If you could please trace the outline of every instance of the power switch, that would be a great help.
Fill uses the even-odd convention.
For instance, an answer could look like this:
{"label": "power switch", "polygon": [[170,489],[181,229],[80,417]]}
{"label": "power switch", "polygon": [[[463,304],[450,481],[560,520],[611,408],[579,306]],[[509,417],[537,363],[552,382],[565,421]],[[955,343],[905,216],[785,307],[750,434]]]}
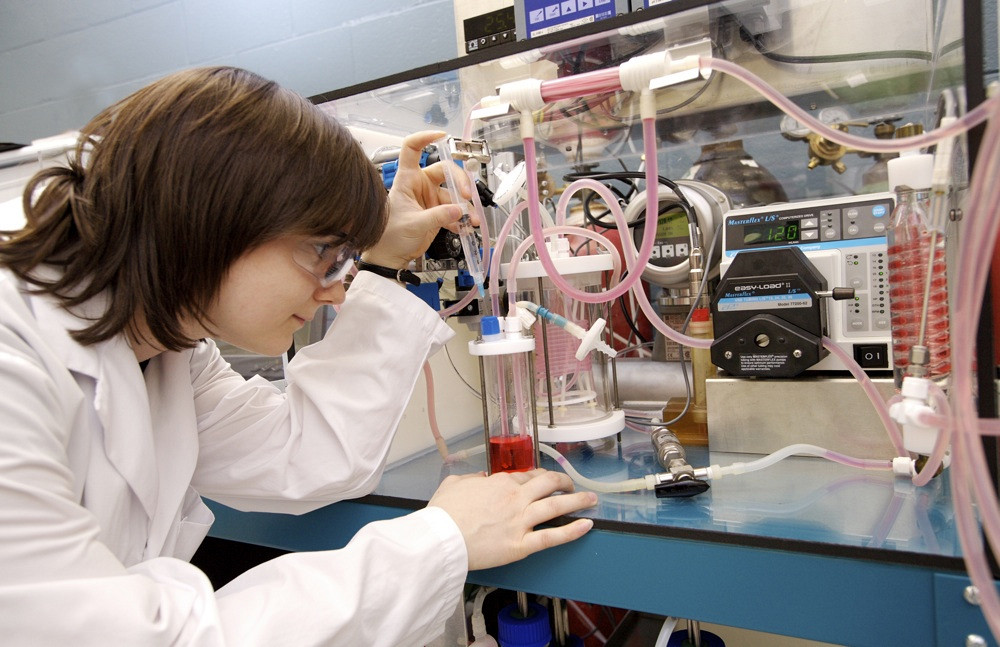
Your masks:
{"label": "power switch", "polygon": [[869,369],[889,369],[888,352],[887,344],[858,344],[854,346],[854,358],[862,368]]}

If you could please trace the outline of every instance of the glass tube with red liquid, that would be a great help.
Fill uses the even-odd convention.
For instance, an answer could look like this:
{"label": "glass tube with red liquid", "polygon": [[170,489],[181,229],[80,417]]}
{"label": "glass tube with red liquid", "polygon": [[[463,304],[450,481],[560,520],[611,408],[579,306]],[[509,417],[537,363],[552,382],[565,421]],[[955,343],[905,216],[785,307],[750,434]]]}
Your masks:
{"label": "glass tube with red liquid", "polygon": [[470,353],[479,358],[484,415],[484,433],[487,449],[489,473],[527,471],[538,466],[536,413],[531,370],[533,363],[534,339],[523,335],[517,318],[502,319],[505,330],[501,331],[501,321],[496,317],[483,317],[481,338],[469,343]]}
{"label": "glass tube with red liquid", "polygon": [[[887,233],[888,270],[894,377],[897,388],[901,386],[904,374],[926,377],[946,388],[951,373],[949,311],[945,240],[943,223],[934,223],[928,211],[934,157],[929,154],[912,154],[890,160],[888,164],[890,185],[896,193],[896,204]],[[917,366],[910,366],[912,348],[918,345],[927,348],[926,360]]]}

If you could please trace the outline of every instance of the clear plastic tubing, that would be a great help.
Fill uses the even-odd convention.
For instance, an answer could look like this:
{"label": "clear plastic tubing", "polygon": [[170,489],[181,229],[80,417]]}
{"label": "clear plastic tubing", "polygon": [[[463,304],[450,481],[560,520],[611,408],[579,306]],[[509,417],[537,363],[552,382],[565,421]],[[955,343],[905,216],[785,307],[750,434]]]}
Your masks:
{"label": "clear plastic tubing", "polygon": [[469,290],[461,300],[455,304],[439,312],[440,318],[446,318],[460,311],[474,299],[478,296],[477,290]]}
{"label": "clear plastic tubing", "polygon": [[[526,136],[523,140],[527,180],[529,222],[539,259],[549,278],[557,288],[564,292],[569,298],[586,303],[600,303],[610,301],[626,293],[634,285],[639,283],[641,272],[633,272],[624,280],[604,293],[588,293],[574,287],[559,275],[544,244],[543,229],[538,201],[537,163],[534,137]],[[646,180],[648,186],[658,186],[657,153],[655,139],[654,122],[653,118],[643,119],[643,136],[646,159]],[[642,249],[639,254],[638,266],[643,267],[651,257],[657,224],[656,218],[646,218]],[[658,213],[659,200],[657,191],[647,191],[647,213]]]}
{"label": "clear plastic tubing", "polygon": [[[948,126],[914,137],[886,140],[879,140],[856,136],[834,129],[820,122],[792,102],[765,81],[737,64],[728,61],[701,56],[699,62],[700,68],[714,70],[734,77],[751,87],[784,112],[826,139],[845,146],[876,153],[888,153],[925,148],[939,141],[956,136],[985,121],[1000,101],[1000,95],[992,98],[968,113],[961,119]],[[619,71],[616,67],[545,81],[541,85],[541,98],[547,102],[579,97],[583,95],[621,90]]]}
{"label": "clear plastic tubing", "polygon": [[888,404],[883,398],[872,381],[853,357],[827,337],[824,337],[822,341],[824,347],[842,362],[857,380],[873,405],[896,451],[898,456],[905,457],[910,456],[905,448],[900,430],[890,414]]}
{"label": "clear plastic tubing", "polygon": [[578,74],[544,82],[540,86],[541,99],[547,103],[602,93],[622,90],[620,79],[619,67],[610,68]]}
{"label": "clear plastic tubing", "polygon": [[[557,226],[544,229],[542,233],[544,237],[559,235],[577,235],[594,241],[608,249],[612,256],[613,267],[611,281],[616,282],[620,276],[622,263],[619,252],[605,236],[593,231],[574,226]],[[531,247],[535,246],[535,238],[529,238],[522,241],[515,251],[508,269],[507,281],[508,279],[507,289],[510,294],[516,294],[517,290],[516,275],[517,268],[523,256]],[[516,313],[516,301],[511,301],[511,314]]]}
{"label": "clear plastic tubing", "polygon": [[890,153],[925,148],[942,140],[954,137],[985,121],[1000,105],[1000,94],[984,102],[958,120],[949,125],[918,136],[896,139],[879,140],[856,136],[832,128],[820,122],[792,102],[758,76],[732,62],[711,58],[701,57],[698,62],[701,68],[719,71],[736,78],[755,90],[786,114],[794,118],[804,127],[808,128],[826,139],[851,148],[876,153]]}
{"label": "clear plastic tubing", "polygon": [[[943,463],[946,454],[950,446],[952,434],[950,423],[941,428],[930,456],[922,469],[914,475],[912,481],[915,486],[921,487],[929,483]],[[936,384],[931,383],[932,394],[937,412],[943,412],[950,420],[951,416],[951,408],[946,395]]]}
{"label": "clear plastic tubing", "polygon": [[[996,180],[1000,164],[1000,109],[995,96],[991,101],[992,114],[984,136],[972,180],[965,229],[961,238],[957,274],[963,278],[956,290],[952,331],[953,369],[951,395],[954,405],[955,432],[951,477],[956,519],[964,559],[972,581],[980,589],[984,614],[994,636],[1000,636],[1000,598],[996,593],[972,505],[977,502],[986,534],[994,547],[1000,545],[1000,514],[979,436],[974,391],[972,382],[976,328],[978,324],[989,264],[980,262],[988,256],[997,237],[1000,221],[996,214],[1000,208],[1000,184]],[[972,486],[971,494],[967,489],[969,482]]]}
{"label": "clear plastic tubing", "polygon": [[743,474],[764,469],[770,467],[784,459],[794,455],[812,455],[855,468],[874,470],[892,470],[892,462],[887,460],[869,459],[861,459],[848,456],[810,444],[794,444],[778,450],[760,459],[748,463],[738,462],[724,467],[714,466],[710,467],[710,478],[715,479],[726,476]]}
{"label": "clear plastic tubing", "polygon": [[[636,261],[634,245],[630,244],[631,236],[622,209],[608,188],[598,181],[585,178],[573,182],[564,191],[557,205],[557,221],[561,222],[565,220],[565,216],[571,197],[581,189],[590,189],[599,194],[605,202],[612,213],[618,229],[627,264],[632,275],[641,277],[642,271],[635,271],[635,267],[644,267]],[[712,340],[687,336],[670,328],[655,311],[649,302],[641,283],[637,281],[631,289],[642,311],[656,329],[669,339],[677,343],[693,348],[709,348]],[[657,195],[656,213],[659,208]],[[647,190],[647,196],[651,193]]]}
{"label": "clear plastic tubing", "polygon": [[433,373],[429,362],[425,362],[423,366],[423,373],[425,377],[428,417],[429,426],[437,448],[443,460],[447,461],[449,454],[447,446],[440,432],[437,421],[434,394],[434,386]]}
{"label": "clear plastic tubing", "polygon": [[539,443],[539,448],[541,452],[549,456],[559,464],[575,483],[593,491],[607,493],[639,491],[648,489],[647,478],[639,478],[616,482],[597,481],[583,476],[574,468],[565,457],[552,447],[544,443]]}
{"label": "clear plastic tubing", "polygon": [[[495,245],[495,250],[502,250],[509,234],[521,213],[527,209],[527,202],[522,201],[515,206],[511,211],[507,219],[499,231]],[[500,252],[493,254],[490,262],[489,279],[489,290],[492,298],[493,295],[499,295],[499,281],[501,258]]]}

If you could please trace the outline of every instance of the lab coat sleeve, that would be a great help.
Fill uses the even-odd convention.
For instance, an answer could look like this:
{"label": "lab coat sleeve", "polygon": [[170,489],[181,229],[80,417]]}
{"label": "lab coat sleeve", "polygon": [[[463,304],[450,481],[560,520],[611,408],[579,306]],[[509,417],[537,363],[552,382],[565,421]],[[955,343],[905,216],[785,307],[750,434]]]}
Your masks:
{"label": "lab coat sleeve", "polygon": [[367,524],[343,550],[288,554],[251,569],[219,590],[218,606],[228,645],[330,645],[335,647],[424,645],[439,635],[448,616],[454,612],[465,581],[467,558],[465,545],[459,530],[447,513],[438,508],[430,507],[404,517]]}
{"label": "lab coat sleeve", "polygon": [[340,499],[357,497],[371,492],[380,477],[392,437],[426,359],[454,334],[432,309],[399,286],[366,272],[360,272],[350,287],[346,301],[324,339],[299,351],[288,365],[286,393],[282,394],[258,378],[246,381],[227,366],[213,346],[195,351],[191,363],[199,431],[199,462],[192,484],[201,494],[237,509],[302,513]]}
{"label": "lab coat sleeve", "polygon": [[180,644],[221,645],[224,637],[218,622],[212,586],[204,574],[190,564],[163,557],[141,568],[159,570],[158,579],[128,570],[99,538],[100,530],[96,517],[79,503],[67,454],[72,428],[87,407],[68,373],[39,356],[25,339],[29,333],[0,324],[0,394],[5,404],[0,421],[0,641],[5,645],[94,645],[125,644],[161,646]]}

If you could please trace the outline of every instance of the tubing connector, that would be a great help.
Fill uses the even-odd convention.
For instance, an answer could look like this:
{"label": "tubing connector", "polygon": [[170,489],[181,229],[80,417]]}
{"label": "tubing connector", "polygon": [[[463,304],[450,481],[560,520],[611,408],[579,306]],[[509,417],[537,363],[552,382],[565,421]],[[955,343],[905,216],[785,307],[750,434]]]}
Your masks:
{"label": "tubing connector", "polygon": [[578,361],[583,361],[586,356],[594,349],[599,350],[608,356],[614,358],[618,353],[602,340],[602,336],[606,323],[603,318],[598,318],[587,332],[581,337],[581,343],[576,352],[575,356]]}
{"label": "tubing connector", "polygon": [[908,376],[904,377],[901,391],[902,399],[890,406],[890,416],[903,427],[903,443],[906,450],[917,454],[928,455],[932,454],[939,435],[941,431],[934,427],[925,426],[919,422],[922,416],[928,413],[935,413],[933,409],[929,404],[929,396],[932,382],[925,378]]}
{"label": "tubing connector", "polygon": [[710,39],[702,39],[672,47],[663,51],[634,57],[619,66],[619,81],[623,90],[637,92],[664,87],[677,83],[693,80],[701,74],[700,58],[712,56],[712,47]]}
{"label": "tubing connector", "polygon": [[592,350],[596,349],[613,358],[618,353],[601,338],[606,323],[603,318],[598,318],[588,330],[543,307],[528,301],[517,302],[518,311],[526,310],[551,323],[565,330],[575,338],[582,341],[575,355],[577,360],[582,361]]}
{"label": "tubing connector", "polygon": [[656,104],[653,92],[647,88],[640,91],[640,118],[643,120],[655,120],[656,116]]}
{"label": "tubing connector", "polygon": [[513,109],[521,112],[538,110],[545,106],[541,90],[543,80],[529,78],[502,84],[498,90],[498,95],[502,101],[509,103]]}
{"label": "tubing connector", "polygon": [[907,457],[895,457],[892,462],[892,470],[895,476],[902,476],[908,479],[912,479],[916,474],[916,465],[914,459]]}
{"label": "tubing connector", "polygon": [[534,139],[534,121],[531,111],[525,110],[520,111],[519,130],[522,141],[532,139]]}
{"label": "tubing connector", "polygon": [[671,56],[669,52],[663,51],[634,57],[622,63],[619,67],[619,79],[623,90],[627,91],[638,92],[649,89],[650,80],[669,74],[671,69]]}
{"label": "tubing connector", "polygon": [[686,454],[676,435],[669,428],[661,427],[651,432],[651,439],[658,461],[668,471],[646,477],[649,481],[648,488],[654,490],[658,498],[671,497],[687,497],[696,495],[708,489],[709,485],[704,479],[708,472],[704,468],[696,470],[686,462]]}

